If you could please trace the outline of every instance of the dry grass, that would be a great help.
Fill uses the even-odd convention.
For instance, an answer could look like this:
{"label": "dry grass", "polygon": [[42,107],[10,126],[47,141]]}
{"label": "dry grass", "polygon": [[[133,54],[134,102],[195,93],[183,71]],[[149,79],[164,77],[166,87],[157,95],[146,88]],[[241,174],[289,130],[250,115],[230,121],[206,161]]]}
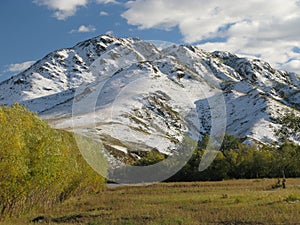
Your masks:
{"label": "dry grass", "polygon": [[262,180],[239,180],[215,182],[173,183],[162,183],[149,186],[137,187],[121,187],[109,188],[105,191],[96,195],[90,195],[73,198],[54,208],[49,212],[38,211],[27,215],[21,218],[12,219],[5,222],[6,225],[13,224],[35,224],[28,222],[39,216],[44,216],[43,222],[37,224],[74,224],[95,225],[120,224],[124,225],[143,224],[167,224],[171,225],[180,224],[244,224],[248,225],[265,224],[300,224],[300,179],[287,179],[287,189],[272,189],[271,186],[278,181],[274,179],[264,179]]}

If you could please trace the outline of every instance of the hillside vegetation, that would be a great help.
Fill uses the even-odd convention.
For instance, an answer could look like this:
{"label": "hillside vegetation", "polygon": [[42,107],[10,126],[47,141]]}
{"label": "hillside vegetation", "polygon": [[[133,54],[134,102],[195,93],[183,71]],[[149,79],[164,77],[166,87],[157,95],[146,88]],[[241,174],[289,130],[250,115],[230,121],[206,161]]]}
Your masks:
{"label": "hillside vegetation", "polygon": [[[300,117],[293,111],[288,111],[278,119],[281,125],[277,132],[280,137],[281,142],[272,144],[267,144],[249,145],[243,143],[243,139],[230,135],[225,135],[223,142],[219,151],[216,152],[216,157],[212,163],[205,171],[199,172],[198,168],[201,160],[206,151],[206,147],[211,138],[207,134],[197,145],[190,159],[186,165],[167,181],[217,181],[227,179],[242,179],[288,177],[300,177],[300,146],[292,141],[300,139]],[[164,159],[165,155],[155,152],[150,152],[143,158],[134,163],[134,165],[151,165]]]}
{"label": "hillside vegetation", "polygon": [[[39,119],[36,114],[30,112],[25,107],[15,103],[12,107],[2,106],[0,109],[0,219],[3,220],[9,217],[14,218],[23,214],[29,215],[33,212],[40,211],[46,212],[57,203],[61,203],[70,198],[78,198],[75,196],[89,196],[88,193],[97,193],[104,188],[105,179],[101,177],[86,163],[78,149],[77,144],[72,134],[61,130],[52,129],[47,123]],[[284,142],[280,145],[271,145],[251,146],[242,143],[242,140],[231,135],[226,135],[223,144],[216,158],[207,170],[199,172],[198,167],[210,137],[208,135],[199,143],[188,163],[176,174],[167,181],[212,181],[230,179],[278,177],[300,177],[300,147],[288,141],[288,137],[283,137]],[[133,164],[139,166],[152,164],[162,160],[167,156],[155,151],[147,154]],[[290,125],[298,122],[297,117],[288,118],[290,114],[281,119]],[[107,201],[113,200],[114,196],[99,199],[102,206],[106,207]],[[275,190],[281,186],[274,186],[275,182],[273,181],[263,188],[270,188]],[[239,204],[243,199],[237,196],[234,203]],[[87,145],[87,152],[93,152],[92,147]],[[92,198],[88,204],[94,204]],[[189,192],[188,188],[183,193]],[[227,193],[222,197],[227,198]],[[62,203],[57,205],[62,208]],[[166,185],[163,189],[170,187]]]}
{"label": "hillside vegetation", "polygon": [[103,187],[104,179],[97,174],[90,168],[82,157],[78,149],[72,134],[62,131],[53,129],[45,122],[39,119],[36,114],[30,112],[24,107],[18,104],[14,104],[12,107],[0,106],[0,208],[0,219],[11,216],[16,216],[22,213],[38,208],[48,208],[52,206],[56,203],[61,202],[71,196],[92,191],[100,191]]}
{"label": "hillside vegetation", "polygon": [[290,142],[285,142],[278,146],[276,145],[271,145],[251,146],[242,143],[242,140],[231,135],[226,135],[220,150],[212,163],[205,171],[201,172],[198,171],[198,167],[205,151],[206,142],[210,139],[207,135],[199,144],[188,163],[176,174],[169,181],[216,181],[226,179],[244,179],[263,178],[292,177],[300,177],[300,146]]}

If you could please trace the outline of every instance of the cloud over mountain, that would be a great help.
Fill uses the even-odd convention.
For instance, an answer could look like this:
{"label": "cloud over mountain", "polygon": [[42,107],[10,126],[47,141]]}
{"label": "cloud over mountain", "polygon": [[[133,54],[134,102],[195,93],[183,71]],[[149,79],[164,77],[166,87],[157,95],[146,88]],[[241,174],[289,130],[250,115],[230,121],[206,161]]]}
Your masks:
{"label": "cloud over mountain", "polygon": [[[74,16],[79,7],[83,7],[94,1],[84,0],[33,0],[34,3],[41,6],[45,6],[50,9],[54,11],[54,17],[59,20],[64,20],[71,16]],[[101,4],[105,4],[114,3],[114,4],[119,3],[115,0],[96,0],[97,3]]]}
{"label": "cloud over mountain", "polygon": [[[167,30],[178,27],[184,38],[184,42],[199,43],[200,47],[210,50],[224,50],[233,52],[244,55],[256,55],[268,60],[275,66],[282,68],[291,68],[289,61],[293,60],[293,65],[298,65],[300,61],[300,53],[293,51],[294,47],[300,47],[299,37],[300,33],[299,25],[300,19],[300,3],[296,0],[289,0],[284,2],[277,0],[270,2],[260,0],[240,1],[242,0],[224,1],[217,0],[207,1],[203,1],[187,0],[183,2],[179,0],[138,0],[126,2],[127,10],[122,16],[127,20],[129,24],[137,26],[141,29],[157,28]],[[300,69],[292,67],[295,71],[300,72]]]}
{"label": "cloud over mountain", "polygon": [[79,29],[74,29],[69,32],[72,33],[87,33],[96,31],[96,28],[94,26],[90,25],[86,26],[87,25],[82,25],[77,28]]}
{"label": "cloud over mountain", "polygon": [[55,17],[59,20],[63,20],[67,18],[68,17],[73,16],[76,12],[78,8],[78,7],[85,6],[87,5],[88,1],[89,0],[34,0],[33,2],[39,5],[48,7],[50,10],[54,10],[54,17]]}
{"label": "cloud over mountain", "polygon": [[30,66],[34,64],[35,61],[27,61],[27,62],[12,64],[8,66],[7,72],[20,72],[25,70],[30,67]]}

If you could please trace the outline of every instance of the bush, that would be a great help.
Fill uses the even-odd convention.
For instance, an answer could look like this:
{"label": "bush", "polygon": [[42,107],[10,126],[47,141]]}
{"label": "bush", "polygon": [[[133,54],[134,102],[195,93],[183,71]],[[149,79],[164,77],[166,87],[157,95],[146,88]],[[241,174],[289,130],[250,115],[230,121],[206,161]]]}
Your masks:
{"label": "bush", "polygon": [[133,163],[134,166],[146,166],[155,164],[165,159],[165,155],[160,153],[160,152],[156,150],[151,150],[153,151],[149,151],[145,156]]}
{"label": "bush", "polygon": [[96,174],[85,162],[82,158],[72,134],[62,131],[51,129],[47,123],[39,119],[36,114],[29,112],[25,107],[15,103],[12,107],[8,107],[4,106],[0,107],[0,208],[0,220],[8,216],[16,215],[34,208],[43,207],[49,207],[58,202],[62,201],[71,195],[83,191],[97,189],[103,187],[104,179]]}

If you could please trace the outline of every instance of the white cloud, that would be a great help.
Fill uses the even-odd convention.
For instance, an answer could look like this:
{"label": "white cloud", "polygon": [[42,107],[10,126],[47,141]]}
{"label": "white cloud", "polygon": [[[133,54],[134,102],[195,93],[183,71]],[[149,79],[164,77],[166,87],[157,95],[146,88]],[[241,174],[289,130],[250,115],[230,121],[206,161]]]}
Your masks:
{"label": "white cloud", "polygon": [[100,4],[121,4],[116,0],[33,0],[34,3],[40,6],[45,6],[49,9],[54,11],[54,17],[58,19],[59,20],[64,20],[70,16],[74,16],[78,8],[86,6],[90,3],[94,1]]}
{"label": "white cloud", "polygon": [[6,72],[16,73],[21,72],[27,69],[36,62],[34,61],[29,61],[21,63],[13,64],[8,65]]}
{"label": "white cloud", "polygon": [[27,61],[27,62],[12,64],[8,65],[3,68],[5,68],[0,74],[0,82],[1,82],[8,79],[14,75],[15,75],[26,70],[27,69],[36,62],[34,61]]}
{"label": "white cloud", "polygon": [[98,14],[101,16],[108,16],[109,14],[109,13],[105,11],[102,11]]}
{"label": "white cloud", "polygon": [[118,1],[114,0],[96,0],[97,3],[104,4],[110,4],[108,3],[118,4]]}
{"label": "white cloud", "polygon": [[72,33],[87,33],[96,31],[96,28],[95,27],[91,25],[86,26],[84,25],[80,25],[78,29],[74,29],[69,32]]}
{"label": "white cloud", "polygon": [[96,28],[95,27],[90,25],[88,26],[81,25],[78,29],[78,32],[85,32],[83,33],[88,32],[92,32],[96,31]]}
{"label": "white cloud", "polygon": [[282,68],[283,69],[290,71],[299,71],[300,65],[300,57],[297,59],[292,59],[288,62],[283,65]]}
{"label": "white cloud", "polygon": [[113,35],[114,32],[111,30],[110,30],[105,33],[105,34],[109,35]]}
{"label": "white cloud", "polygon": [[55,11],[54,12],[54,16],[59,20],[64,20],[68,17],[73,16],[76,12],[78,8],[79,7],[86,6],[88,2],[88,0],[33,0],[33,2],[41,6],[45,6],[51,10]]}
{"label": "white cloud", "polygon": [[293,51],[294,47],[300,47],[300,30],[299,26],[300,22],[300,5],[299,0],[274,0],[271,2],[263,0],[250,0],[246,1],[238,0],[225,1],[219,0],[187,0],[183,1],[179,0],[135,0],[126,3],[127,10],[121,15],[127,20],[129,24],[136,26],[140,29],[146,29],[155,28],[169,30],[178,27],[184,38],[184,41],[190,43],[201,43],[199,46],[210,51],[215,50],[224,50],[239,54],[248,55],[259,55],[263,59],[269,61],[274,67],[290,68],[300,73],[300,68],[296,62],[290,60],[294,58],[300,59],[300,53]]}

